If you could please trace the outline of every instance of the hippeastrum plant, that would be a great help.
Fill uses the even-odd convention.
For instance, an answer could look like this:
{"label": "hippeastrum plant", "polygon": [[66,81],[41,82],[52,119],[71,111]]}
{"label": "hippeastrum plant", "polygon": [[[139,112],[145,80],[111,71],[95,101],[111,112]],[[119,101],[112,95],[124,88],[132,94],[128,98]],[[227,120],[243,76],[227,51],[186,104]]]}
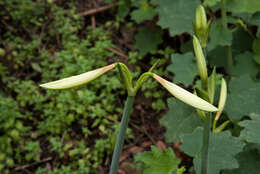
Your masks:
{"label": "hippeastrum plant", "polygon": [[150,76],[157,80],[161,85],[165,88],[174,96],[185,103],[194,107],[201,110],[211,112],[217,112],[219,108],[217,108],[208,102],[201,98],[172,83],[151,72],[156,66],[157,66],[158,62],[152,66],[149,72],[143,73],[137,81],[134,88],[131,73],[127,67],[127,66],[122,63],[115,63],[101,68],[78,75],[51,82],[40,85],[42,87],[50,89],[65,89],[74,87],[82,85],[92,81],[100,76],[116,67],[118,68],[120,77],[124,83],[124,85],[127,91],[128,95],[123,112],[123,115],[121,120],[120,127],[113,153],[112,162],[110,168],[110,174],[116,174],[119,164],[119,159],[121,154],[125,136],[126,131],[128,124],[129,119],[133,106],[134,97],[142,85],[147,79]]}

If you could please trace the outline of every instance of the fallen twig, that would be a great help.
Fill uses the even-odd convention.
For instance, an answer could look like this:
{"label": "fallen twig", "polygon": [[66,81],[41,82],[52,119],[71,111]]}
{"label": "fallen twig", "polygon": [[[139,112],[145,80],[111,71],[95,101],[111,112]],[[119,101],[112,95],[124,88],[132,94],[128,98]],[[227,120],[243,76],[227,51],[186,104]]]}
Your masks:
{"label": "fallen twig", "polygon": [[14,171],[24,170],[25,169],[31,167],[35,165],[37,165],[41,163],[44,163],[48,161],[52,160],[52,157],[47,157],[49,158],[46,158],[40,161],[25,165],[18,167],[15,168]]}
{"label": "fallen twig", "polygon": [[116,1],[115,3],[111,3],[105,6],[89,10],[86,11],[78,14],[78,15],[83,16],[87,16],[95,14],[109,9],[115,7],[117,5]]}

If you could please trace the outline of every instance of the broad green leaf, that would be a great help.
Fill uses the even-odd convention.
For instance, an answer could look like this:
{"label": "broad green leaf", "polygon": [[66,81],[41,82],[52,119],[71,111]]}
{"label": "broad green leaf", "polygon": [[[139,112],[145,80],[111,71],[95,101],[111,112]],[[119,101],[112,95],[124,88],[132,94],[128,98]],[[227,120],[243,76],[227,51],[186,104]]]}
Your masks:
{"label": "broad green leaf", "polygon": [[180,101],[173,98],[168,99],[168,104],[169,110],[165,116],[160,120],[160,124],[166,127],[166,132],[165,136],[167,142],[176,142],[180,140],[180,136],[191,133],[194,129],[202,124],[200,118],[196,113],[196,110]]}
{"label": "broad green leaf", "polygon": [[227,54],[226,51],[226,47],[222,46],[220,46],[208,52],[208,56],[207,56],[209,64],[212,66],[221,67],[225,67],[223,68],[227,69],[227,62],[226,58]]}
{"label": "broad green leaf", "polygon": [[220,20],[215,21],[217,22],[212,23],[210,32],[209,37],[210,39],[208,45],[208,50],[212,50],[218,46],[224,46],[231,45],[232,43],[232,31],[228,29],[223,27],[222,25],[222,21]]}
{"label": "broad green leaf", "polygon": [[244,52],[246,53],[240,54],[236,56],[235,57],[236,64],[234,66],[232,71],[232,75],[239,76],[246,74],[250,74],[254,79],[256,76],[256,75],[260,69],[260,65],[257,64],[253,59],[253,54],[249,52]]}
{"label": "broad green leaf", "polygon": [[258,13],[253,14],[249,20],[248,24],[249,22],[249,24],[258,26],[257,36],[260,37],[260,12],[256,12]]}
{"label": "broad green leaf", "polygon": [[260,114],[251,113],[250,116],[251,120],[246,120],[239,123],[240,127],[241,126],[245,128],[241,131],[240,138],[242,138],[244,140],[245,140],[250,143],[256,143],[260,145],[260,136],[259,132],[260,128]]}
{"label": "broad green leaf", "polygon": [[227,101],[225,109],[228,114],[228,117],[233,121],[239,121],[243,116],[253,114],[251,113],[260,114],[260,102],[259,97],[260,99],[260,83],[257,83],[252,80],[249,75],[244,75],[236,78],[232,78],[229,84],[229,90],[230,92],[227,97]]}
{"label": "broad green leaf", "polygon": [[205,0],[204,3],[204,5],[209,6],[211,7],[215,5],[222,0]]}
{"label": "broad green leaf", "polygon": [[[232,137],[231,133],[227,131],[223,132],[217,133],[211,133],[210,136],[209,150],[208,169],[208,174],[219,174],[221,170],[225,169],[229,169],[238,168],[239,166],[236,159],[235,160],[235,155],[242,151],[244,145],[239,139],[239,138]],[[194,157],[194,164],[196,172],[197,173],[201,173],[201,160],[200,156],[201,156],[202,143],[203,129],[201,128],[197,128],[193,133],[188,135],[184,135],[182,138],[182,143],[181,148],[184,152],[193,157]]]}
{"label": "broad green leaf", "polygon": [[174,82],[181,83],[182,83],[187,86],[192,83],[193,80],[196,75],[198,75],[197,67],[195,62],[193,60],[193,55],[190,51],[189,53],[183,54],[179,54],[177,53],[172,55],[171,60],[172,60],[172,64],[167,67],[167,70],[173,73],[174,73]]}
{"label": "broad green leaf", "polygon": [[170,31],[170,35],[173,36],[178,35],[184,33],[184,32],[193,33],[192,21],[194,21],[196,8],[200,3],[200,1],[198,0],[151,0],[153,4],[158,5],[157,10],[159,17],[158,25],[159,25],[164,29],[169,29]]}
{"label": "broad green leaf", "polygon": [[136,23],[140,23],[146,20],[152,20],[153,18],[156,14],[156,13],[155,9],[146,2],[143,2],[139,8],[135,10],[131,13],[131,19],[135,21]]}
{"label": "broad green leaf", "polygon": [[148,53],[153,53],[156,51],[157,47],[161,42],[162,44],[162,31],[158,29],[149,29],[145,27],[141,27],[143,28],[140,28],[135,38],[136,39],[136,43],[135,47],[140,51],[140,54],[144,55]]}
{"label": "broad green leaf", "polygon": [[227,3],[227,11],[229,11],[233,13],[254,13],[258,11],[260,11],[260,1],[258,0],[228,0]]}
{"label": "broad green leaf", "polygon": [[254,40],[253,44],[253,48],[254,56],[253,56],[256,63],[258,63],[260,66],[260,39],[255,39],[257,40]]}
{"label": "broad green leaf", "polygon": [[233,55],[235,54],[239,54],[246,51],[250,50],[253,42],[253,38],[242,28],[241,27],[237,27],[234,31],[233,33],[232,46],[232,51],[234,52]]}
{"label": "broad green leaf", "polygon": [[223,174],[259,174],[260,168],[260,155],[256,149],[250,149],[252,150],[247,150],[242,152],[237,155],[236,154],[236,158],[239,164],[239,168],[231,170],[224,171]]}
{"label": "broad green leaf", "polygon": [[170,174],[178,168],[178,163],[179,165],[180,161],[178,158],[177,159],[172,149],[170,148],[169,148],[165,151],[163,151],[158,148],[154,146],[151,146],[152,151],[150,152],[145,152],[139,153],[135,156],[135,160],[136,162],[140,162],[144,164],[143,173],[144,174]]}

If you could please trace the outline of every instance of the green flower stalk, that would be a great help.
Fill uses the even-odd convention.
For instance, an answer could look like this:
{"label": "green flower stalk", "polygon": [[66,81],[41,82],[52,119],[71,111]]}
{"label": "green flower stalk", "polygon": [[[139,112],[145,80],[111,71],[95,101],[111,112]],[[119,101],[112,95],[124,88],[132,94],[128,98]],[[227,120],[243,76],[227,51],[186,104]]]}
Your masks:
{"label": "green flower stalk", "polygon": [[208,83],[208,77],[206,61],[204,56],[202,48],[199,41],[196,36],[193,36],[193,44],[196,60],[199,73],[203,84],[205,89],[207,89]]}
{"label": "green flower stalk", "polygon": [[111,65],[106,66],[95,70],[84,73],[79,75],[73,76],[59,80],[47,83],[40,85],[42,87],[50,89],[65,89],[74,87],[82,85],[87,83],[97,78],[115,67],[115,64],[111,64]]}
{"label": "green flower stalk", "polygon": [[185,103],[194,107],[198,109],[211,112],[215,112],[219,110],[214,106],[206,101],[182,88],[166,80],[155,74],[153,74],[153,78],[155,79],[165,88],[174,96],[178,99]]}

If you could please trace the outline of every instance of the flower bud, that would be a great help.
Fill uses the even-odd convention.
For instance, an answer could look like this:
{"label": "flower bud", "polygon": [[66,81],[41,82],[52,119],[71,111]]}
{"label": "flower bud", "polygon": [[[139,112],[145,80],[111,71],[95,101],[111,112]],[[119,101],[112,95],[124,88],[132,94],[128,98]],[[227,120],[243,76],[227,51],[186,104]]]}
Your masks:
{"label": "flower bud", "polygon": [[73,76],[59,80],[47,83],[40,85],[42,87],[52,89],[65,89],[74,87],[79,86],[83,84],[85,84],[95,79],[103,74],[108,71],[114,68],[115,66],[115,64],[111,64],[111,65],[106,66],[95,70],[84,73],[79,75]]}
{"label": "flower bud", "polygon": [[207,84],[208,76],[206,62],[201,46],[199,41],[196,36],[193,36],[193,45],[196,59],[198,68],[202,82],[205,84]]}
{"label": "flower bud", "polygon": [[215,120],[218,120],[224,108],[226,102],[227,94],[227,86],[224,78],[222,78],[221,88],[219,101],[218,106],[218,111],[216,115]]}
{"label": "flower bud", "polygon": [[195,25],[196,29],[203,30],[207,30],[207,19],[204,7],[201,5],[199,5],[196,10],[196,18]]}
{"label": "flower bud", "polygon": [[194,27],[195,33],[199,40],[203,48],[205,48],[207,43],[209,31],[211,22],[207,23],[207,19],[205,10],[203,6],[201,5],[199,5],[196,10],[195,20],[195,24]]}
{"label": "flower bud", "polygon": [[193,94],[182,88],[166,80],[155,74],[153,74],[153,78],[155,79],[165,88],[174,96],[178,99],[185,103],[194,107],[205,111],[214,112],[218,111],[218,109],[214,106],[206,101]]}

